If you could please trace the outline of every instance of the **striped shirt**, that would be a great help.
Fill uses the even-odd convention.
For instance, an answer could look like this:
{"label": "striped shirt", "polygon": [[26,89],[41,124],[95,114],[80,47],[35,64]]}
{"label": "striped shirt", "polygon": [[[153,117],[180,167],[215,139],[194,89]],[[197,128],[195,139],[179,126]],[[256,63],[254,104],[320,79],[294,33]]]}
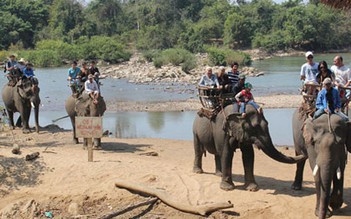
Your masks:
{"label": "striped shirt", "polygon": [[228,71],[228,75],[229,83],[234,86],[235,85],[236,85],[239,80],[238,76],[240,76],[238,75],[240,74],[238,70],[236,73],[234,73],[230,71],[229,73]]}

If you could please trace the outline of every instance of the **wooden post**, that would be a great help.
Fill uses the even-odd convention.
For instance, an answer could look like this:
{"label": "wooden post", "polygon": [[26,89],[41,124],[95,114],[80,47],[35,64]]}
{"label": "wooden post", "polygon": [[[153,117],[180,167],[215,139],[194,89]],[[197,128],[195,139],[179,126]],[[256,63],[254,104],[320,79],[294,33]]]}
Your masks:
{"label": "wooden post", "polygon": [[93,162],[93,143],[92,138],[88,138],[87,140],[88,146],[88,162]]}

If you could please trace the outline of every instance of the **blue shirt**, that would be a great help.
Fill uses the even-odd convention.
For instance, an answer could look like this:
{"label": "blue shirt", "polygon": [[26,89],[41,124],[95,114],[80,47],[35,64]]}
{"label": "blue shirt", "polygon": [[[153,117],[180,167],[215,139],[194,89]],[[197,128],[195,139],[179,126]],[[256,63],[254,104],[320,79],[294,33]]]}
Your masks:
{"label": "blue shirt", "polygon": [[316,104],[316,108],[319,109],[327,109],[331,111],[333,113],[335,109],[340,109],[341,107],[341,103],[339,94],[338,90],[332,87],[331,90],[331,94],[333,105],[334,106],[329,107],[328,105],[327,94],[327,90],[324,88],[319,92],[317,97]]}
{"label": "blue shirt", "polygon": [[68,71],[68,76],[72,78],[72,79],[76,79],[78,75],[79,71],[80,73],[80,68],[78,67],[74,68],[76,69],[70,68]]}
{"label": "blue shirt", "polygon": [[34,73],[33,69],[32,68],[30,69],[25,68],[21,71],[23,71],[23,75],[28,78],[35,76]]}
{"label": "blue shirt", "polygon": [[[17,61],[12,61],[14,62],[8,61],[6,64],[6,68],[9,68],[17,65]],[[10,72],[8,71],[7,71],[8,73]]]}

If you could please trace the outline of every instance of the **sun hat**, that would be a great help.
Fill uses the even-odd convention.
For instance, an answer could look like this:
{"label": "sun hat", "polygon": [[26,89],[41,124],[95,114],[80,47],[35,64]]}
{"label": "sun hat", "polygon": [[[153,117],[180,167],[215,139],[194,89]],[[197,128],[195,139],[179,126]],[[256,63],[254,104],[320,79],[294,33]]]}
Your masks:
{"label": "sun hat", "polygon": [[306,58],[310,56],[314,57],[313,56],[313,53],[311,51],[307,51],[309,52],[306,52],[305,56]]}
{"label": "sun hat", "polygon": [[220,70],[224,70],[226,68],[224,66],[220,66],[219,68]]}
{"label": "sun hat", "polygon": [[252,84],[248,82],[244,84],[244,88],[247,88],[252,89]]}
{"label": "sun hat", "polygon": [[17,62],[20,63],[26,63],[25,59],[23,58],[22,58]]}
{"label": "sun hat", "polygon": [[206,66],[206,71],[212,70],[212,68],[208,66],[207,68]]}
{"label": "sun hat", "polygon": [[88,79],[93,78],[95,77],[91,74],[89,74]]}
{"label": "sun hat", "polygon": [[246,75],[244,74],[239,74],[238,78],[241,79],[245,79],[246,77]]}
{"label": "sun hat", "polygon": [[323,82],[324,85],[331,84],[332,82],[330,78],[325,78]]}

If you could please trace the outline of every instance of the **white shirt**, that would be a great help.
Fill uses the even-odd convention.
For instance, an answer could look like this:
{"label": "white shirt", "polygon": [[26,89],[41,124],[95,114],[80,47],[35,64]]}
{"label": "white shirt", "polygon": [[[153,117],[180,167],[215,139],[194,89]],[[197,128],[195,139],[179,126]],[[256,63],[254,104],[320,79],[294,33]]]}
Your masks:
{"label": "white shirt", "polygon": [[97,84],[95,80],[94,79],[91,83],[90,80],[87,80],[85,83],[85,91],[86,93],[90,93],[96,91],[100,92],[99,91],[99,89]]}
{"label": "white shirt", "polygon": [[311,66],[309,63],[306,63],[302,65],[300,75],[305,77],[304,83],[311,82],[317,83],[316,76],[318,73],[318,65],[317,63],[313,63]]}
{"label": "white shirt", "polygon": [[351,72],[349,68],[344,65],[340,67],[338,67],[335,65],[334,64],[331,68],[331,71],[334,73],[336,82],[342,85],[344,85],[349,81],[351,80]]}

